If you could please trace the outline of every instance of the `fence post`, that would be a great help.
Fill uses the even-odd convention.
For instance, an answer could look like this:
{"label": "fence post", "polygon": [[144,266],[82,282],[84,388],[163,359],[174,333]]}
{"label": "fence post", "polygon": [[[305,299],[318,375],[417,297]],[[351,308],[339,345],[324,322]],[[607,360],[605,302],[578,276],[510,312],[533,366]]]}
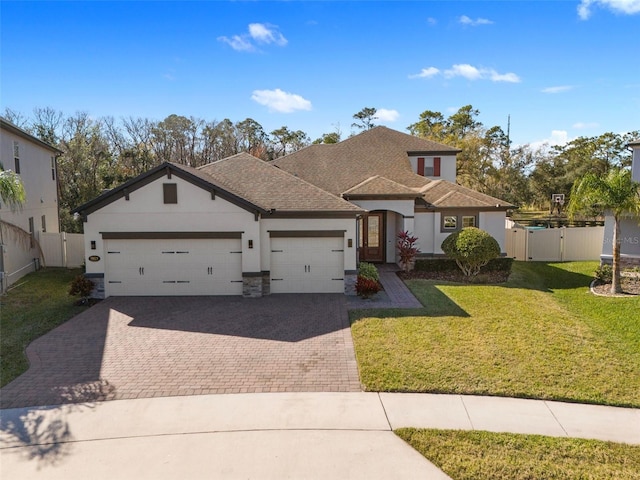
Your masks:
{"label": "fence post", "polygon": [[62,259],[62,263],[64,268],[67,268],[68,264],[67,255],[67,245],[66,232],[61,232],[61,239]]}

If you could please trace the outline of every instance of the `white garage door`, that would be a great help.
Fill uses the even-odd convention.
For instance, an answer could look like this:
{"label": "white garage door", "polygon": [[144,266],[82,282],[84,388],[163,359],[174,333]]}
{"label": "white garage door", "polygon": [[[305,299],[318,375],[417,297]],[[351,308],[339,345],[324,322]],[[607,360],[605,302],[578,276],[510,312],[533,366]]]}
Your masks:
{"label": "white garage door", "polygon": [[317,237],[286,238],[271,237],[271,293],[344,293],[344,242],[343,237]]}
{"label": "white garage door", "polygon": [[116,239],[106,240],[105,279],[106,296],[138,296],[142,295],[161,296],[184,295],[242,295],[242,259],[240,239]]}

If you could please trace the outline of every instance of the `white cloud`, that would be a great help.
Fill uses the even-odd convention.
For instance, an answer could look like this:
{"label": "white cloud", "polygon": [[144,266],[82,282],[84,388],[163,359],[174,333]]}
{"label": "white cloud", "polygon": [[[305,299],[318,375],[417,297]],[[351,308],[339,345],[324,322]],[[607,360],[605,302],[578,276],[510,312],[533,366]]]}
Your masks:
{"label": "white cloud", "polygon": [[375,115],[378,120],[385,122],[395,122],[399,117],[399,112],[396,110],[391,110],[382,108],[377,110]]}
{"label": "white cloud", "polygon": [[435,18],[431,17],[428,17],[426,21],[429,26],[435,26],[437,24],[437,20]]}
{"label": "white cloud", "polygon": [[253,23],[248,25],[248,33],[237,35],[231,37],[221,36],[216,40],[226,43],[237,51],[252,52],[257,51],[255,43],[267,45],[272,44],[280,46],[285,46],[288,42],[286,38],[278,31],[277,27],[267,24],[257,23]]}
{"label": "white cloud", "polygon": [[561,86],[557,86],[547,87],[541,90],[542,93],[553,94],[560,93],[572,90],[575,86],[567,85],[563,85]]}
{"label": "white cloud", "polygon": [[591,15],[591,7],[597,5],[610,10],[616,13],[626,14],[631,15],[640,13],[640,0],[582,0],[577,8],[578,16],[583,20],[589,19]]}
{"label": "white cloud", "polygon": [[451,68],[447,69],[442,72],[435,67],[431,67],[424,69],[418,74],[410,75],[409,78],[429,78],[437,75],[441,73],[448,79],[458,77],[462,77],[472,81],[485,79],[497,82],[517,83],[521,82],[520,76],[512,72],[504,73],[500,73],[493,69],[481,68],[476,67],[469,64],[454,64]]}
{"label": "white cloud", "polygon": [[482,78],[482,74],[479,69],[471,65],[467,64],[457,64],[452,66],[452,68],[444,71],[445,78],[451,78],[461,76],[470,80],[476,80]]}
{"label": "white cloud", "polygon": [[303,98],[302,96],[283,91],[278,88],[274,90],[254,90],[251,98],[258,103],[268,107],[270,112],[290,113],[299,110],[312,110],[312,105],[310,101]]}
{"label": "white cloud", "polygon": [[413,74],[409,75],[409,78],[428,78],[439,74],[440,70],[434,67],[427,67],[429,68],[424,68],[417,74]]}
{"label": "white cloud", "polygon": [[459,17],[458,22],[464,25],[471,26],[490,25],[494,23],[494,22],[488,19],[482,18],[473,19],[465,15]]}
{"label": "white cloud", "polygon": [[545,150],[549,147],[554,146],[561,146],[566,144],[569,140],[568,136],[568,132],[564,130],[552,130],[550,137],[539,141],[534,141],[529,144],[533,149],[538,150]]}
{"label": "white cloud", "polygon": [[277,27],[271,25],[258,23],[249,24],[249,35],[255,40],[260,43],[268,44],[275,43],[276,45],[283,46],[288,43],[287,39],[277,30]]}

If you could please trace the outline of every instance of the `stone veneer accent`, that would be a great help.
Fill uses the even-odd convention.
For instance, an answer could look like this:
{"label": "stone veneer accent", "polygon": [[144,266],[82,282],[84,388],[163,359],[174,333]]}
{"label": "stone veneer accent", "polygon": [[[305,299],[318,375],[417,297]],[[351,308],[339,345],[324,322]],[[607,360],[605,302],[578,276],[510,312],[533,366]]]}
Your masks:
{"label": "stone veneer accent", "polygon": [[357,281],[357,270],[345,270],[344,275],[344,291],[345,295],[355,296],[357,294],[355,286]]}
{"label": "stone veneer accent", "polygon": [[270,295],[270,271],[263,271],[262,274],[262,295],[265,296]]}
{"label": "stone veneer accent", "polygon": [[83,275],[94,283],[94,288],[90,294],[90,298],[99,299],[105,299],[104,278],[104,274],[85,274]]}
{"label": "stone veneer accent", "polygon": [[249,274],[243,273],[243,297],[248,298],[258,298],[263,296],[263,274]]}

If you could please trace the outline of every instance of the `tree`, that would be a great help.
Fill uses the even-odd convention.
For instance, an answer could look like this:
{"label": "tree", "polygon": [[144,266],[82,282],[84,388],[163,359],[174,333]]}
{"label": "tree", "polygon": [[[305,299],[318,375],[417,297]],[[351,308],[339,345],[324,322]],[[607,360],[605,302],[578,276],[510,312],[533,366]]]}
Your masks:
{"label": "tree", "polygon": [[571,192],[568,208],[569,217],[573,217],[577,212],[584,212],[589,214],[598,213],[602,214],[606,212],[611,214],[614,222],[612,244],[612,263],[613,273],[611,293],[621,293],[620,258],[621,241],[620,232],[620,220],[624,214],[633,214],[640,215],[640,183],[633,181],[630,170],[619,168],[613,168],[605,176],[592,172],[588,173],[574,183]]}
{"label": "tree", "polygon": [[360,111],[352,116],[356,121],[350,126],[358,128],[361,130],[369,130],[375,126],[374,121],[378,119],[375,116],[377,109],[372,107],[365,107]]}
{"label": "tree", "polygon": [[490,234],[485,231],[475,227],[467,227],[450,235],[444,240],[441,246],[444,253],[449,257],[455,260],[460,269],[462,270],[465,276],[474,276],[478,274],[481,268],[493,259],[500,255],[500,247],[498,243]]}
{"label": "tree", "polygon": [[9,206],[12,211],[22,206],[26,200],[25,190],[19,175],[11,170],[5,170],[1,163],[0,165],[0,201],[1,203]]}

